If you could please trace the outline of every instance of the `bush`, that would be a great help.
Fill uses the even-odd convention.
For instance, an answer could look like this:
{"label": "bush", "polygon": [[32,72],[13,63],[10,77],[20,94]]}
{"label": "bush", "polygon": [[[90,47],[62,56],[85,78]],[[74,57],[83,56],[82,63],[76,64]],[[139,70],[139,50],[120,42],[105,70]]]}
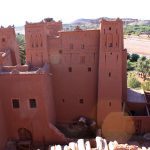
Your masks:
{"label": "bush", "polygon": [[127,69],[128,71],[132,71],[134,69],[131,62],[130,61],[129,59],[127,62]]}
{"label": "bush", "polygon": [[128,82],[128,87],[133,88],[140,88],[141,86],[141,84],[138,80],[134,74],[129,74],[127,82]]}
{"label": "bush", "polygon": [[130,60],[133,62],[137,62],[137,60],[138,60],[140,56],[137,54],[133,54],[130,56]]}
{"label": "bush", "polygon": [[143,90],[148,91],[150,91],[150,81],[145,81],[142,85]]}

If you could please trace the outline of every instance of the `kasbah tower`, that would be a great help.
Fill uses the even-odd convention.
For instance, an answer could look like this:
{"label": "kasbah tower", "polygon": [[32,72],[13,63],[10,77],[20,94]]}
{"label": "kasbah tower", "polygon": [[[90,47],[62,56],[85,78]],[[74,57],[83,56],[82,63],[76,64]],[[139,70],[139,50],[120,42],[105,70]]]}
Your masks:
{"label": "kasbah tower", "polygon": [[[126,71],[126,51],[123,44],[123,22],[119,19],[108,21],[102,19],[99,29],[87,30],[83,30],[78,27],[73,31],[63,31],[61,21],[56,22],[51,19],[46,19],[37,23],[32,23],[26,22],[25,29],[26,53],[26,65],[20,65],[19,54],[19,49],[16,41],[16,37],[14,27],[10,26],[6,28],[0,27],[0,92],[1,90],[0,99],[0,149],[4,149],[10,141],[18,141],[31,140],[33,144],[45,143],[49,143],[53,144],[58,143],[64,143],[68,141],[64,133],[59,129],[57,125],[74,123],[72,122],[81,116],[88,118],[96,122],[97,128],[101,128],[106,117],[113,112],[122,112],[123,108],[123,104],[127,98]],[[148,130],[148,126],[143,127],[144,132]]]}

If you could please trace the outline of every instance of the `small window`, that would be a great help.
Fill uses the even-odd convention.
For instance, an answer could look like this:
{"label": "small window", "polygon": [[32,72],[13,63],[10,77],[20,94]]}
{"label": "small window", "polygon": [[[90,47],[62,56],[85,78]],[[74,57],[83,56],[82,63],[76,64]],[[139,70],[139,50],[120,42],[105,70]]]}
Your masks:
{"label": "small window", "polygon": [[91,72],[91,67],[88,67],[88,72]]}
{"label": "small window", "polygon": [[19,108],[20,107],[19,100],[20,99],[12,99],[13,108]]}
{"label": "small window", "polygon": [[70,44],[70,49],[73,49],[74,45],[73,47],[73,44]]}
{"label": "small window", "polygon": [[111,102],[109,102],[109,107],[111,107]]}
{"label": "small window", "polygon": [[109,77],[111,77],[111,72],[109,72]]}
{"label": "small window", "polygon": [[5,42],[6,41],[5,38],[2,38],[2,42]]}
{"label": "small window", "polygon": [[62,50],[59,50],[59,53],[62,54]]}
{"label": "small window", "polygon": [[109,54],[112,55],[112,52]]}
{"label": "small window", "polygon": [[104,35],[105,33],[105,28],[104,30]]}
{"label": "small window", "polygon": [[65,101],[63,98],[62,100],[63,104]]}
{"label": "small window", "polygon": [[82,44],[81,47],[83,50],[85,48],[84,44]]}
{"label": "small window", "polygon": [[79,104],[81,104],[85,103],[84,102],[83,98],[82,100],[81,98],[79,102],[81,103]]}
{"label": "small window", "polygon": [[31,99],[29,100],[30,106],[30,108],[36,108],[36,100],[35,99]]}
{"label": "small window", "polygon": [[72,72],[72,67],[69,67],[68,70],[70,72]]}
{"label": "small window", "polygon": [[114,45],[111,43],[109,43],[109,47],[112,47]]}
{"label": "small window", "polygon": [[111,27],[109,27],[109,30],[111,30]]}

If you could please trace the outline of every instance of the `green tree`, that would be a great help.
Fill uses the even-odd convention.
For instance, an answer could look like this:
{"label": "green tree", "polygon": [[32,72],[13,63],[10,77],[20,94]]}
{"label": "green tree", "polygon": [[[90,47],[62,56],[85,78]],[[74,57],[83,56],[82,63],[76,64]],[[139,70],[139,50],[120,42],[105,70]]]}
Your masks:
{"label": "green tree", "polygon": [[132,73],[128,75],[128,81],[127,79],[128,87],[133,88],[140,88],[141,86],[141,84],[136,77],[134,73],[133,75]]}
{"label": "green tree", "polygon": [[150,81],[145,81],[142,85],[143,90],[148,91],[150,91]]}
{"label": "green tree", "polygon": [[140,74],[141,72],[144,80],[145,80],[148,74],[149,76],[150,72],[150,59],[146,59],[142,57],[138,60],[136,69]]}
{"label": "green tree", "polygon": [[135,68],[132,66],[132,62],[129,60],[127,60],[127,70],[129,71],[131,71]]}
{"label": "green tree", "polygon": [[18,45],[19,45],[20,56],[21,64],[24,65],[25,63],[26,57],[25,44],[25,36],[23,34],[19,34],[19,32],[16,36]]}
{"label": "green tree", "polygon": [[137,54],[133,54],[130,56],[130,60],[133,62],[137,62],[137,60],[141,57]]}

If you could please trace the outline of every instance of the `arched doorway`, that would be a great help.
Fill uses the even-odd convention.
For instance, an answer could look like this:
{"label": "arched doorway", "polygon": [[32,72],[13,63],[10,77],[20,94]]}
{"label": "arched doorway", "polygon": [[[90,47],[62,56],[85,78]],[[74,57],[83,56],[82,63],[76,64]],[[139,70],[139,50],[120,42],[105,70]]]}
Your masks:
{"label": "arched doorway", "polygon": [[22,141],[32,141],[32,134],[28,129],[24,128],[19,128],[18,131],[19,140]]}

